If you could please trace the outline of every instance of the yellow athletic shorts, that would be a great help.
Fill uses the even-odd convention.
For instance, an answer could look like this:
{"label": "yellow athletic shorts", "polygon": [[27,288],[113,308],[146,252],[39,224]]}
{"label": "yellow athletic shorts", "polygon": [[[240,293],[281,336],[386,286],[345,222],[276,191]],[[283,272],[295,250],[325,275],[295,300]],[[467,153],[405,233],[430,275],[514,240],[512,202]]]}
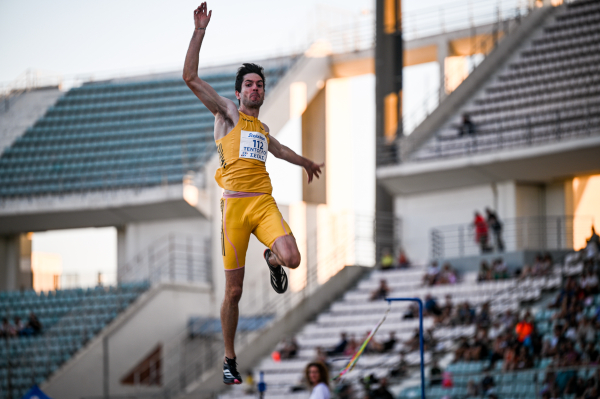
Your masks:
{"label": "yellow athletic shorts", "polygon": [[252,195],[243,197],[234,197],[226,195],[221,199],[222,226],[221,233],[221,243],[224,266],[226,270],[235,270],[245,266],[246,254],[251,233],[255,235],[261,243],[270,248],[279,237],[292,234],[291,229],[282,216],[273,197],[268,194],[238,193],[242,195]]}

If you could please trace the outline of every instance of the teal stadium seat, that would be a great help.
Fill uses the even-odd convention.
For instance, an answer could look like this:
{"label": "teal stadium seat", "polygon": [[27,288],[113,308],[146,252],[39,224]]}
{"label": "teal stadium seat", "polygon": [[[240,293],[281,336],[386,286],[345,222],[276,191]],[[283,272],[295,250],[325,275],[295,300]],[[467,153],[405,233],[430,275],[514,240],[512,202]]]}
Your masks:
{"label": "teal stadium seat", "polygon": [[[215,150],[212,135],[214,117],[197,99],[180,78],[138,82],[114,82],[90,83],[70,90],[0,156],[0,198],[66,193],[105,189],[135,187],[180,183],[187,170],[198,170]],[[233,89],[235,72],[203,76],[220,94],[234,100]],[[293,62],[292,58],[285,66],[267,69],[267,94]]]}

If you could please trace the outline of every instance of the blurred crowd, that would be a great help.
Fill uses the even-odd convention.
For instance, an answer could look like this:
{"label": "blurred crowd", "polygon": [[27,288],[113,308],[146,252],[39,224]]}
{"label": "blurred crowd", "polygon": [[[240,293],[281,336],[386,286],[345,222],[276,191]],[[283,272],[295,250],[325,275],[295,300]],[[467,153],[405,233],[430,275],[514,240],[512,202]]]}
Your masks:
{"label": "blurred crowd", "polygon": [[24,323],[19,316],[14,317],[14,323],[11,323],[8,318],[4,317],[0,326],[0,337],[4,338],[8,338],[20,336],[28,336],[38,334],[42,332],[42,325],[35,314],[32,312],[30,312],[27,322]]}

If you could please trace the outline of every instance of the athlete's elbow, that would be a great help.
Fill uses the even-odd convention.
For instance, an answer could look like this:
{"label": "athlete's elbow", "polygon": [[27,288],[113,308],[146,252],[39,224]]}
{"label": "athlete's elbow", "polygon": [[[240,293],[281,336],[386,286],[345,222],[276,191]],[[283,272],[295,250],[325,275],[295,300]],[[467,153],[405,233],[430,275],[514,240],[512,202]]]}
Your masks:
{"label": "athlete's elbow", "polygon": [[197,78],[197,74],[190,72],[184,71],[182,77],[188,86]]}

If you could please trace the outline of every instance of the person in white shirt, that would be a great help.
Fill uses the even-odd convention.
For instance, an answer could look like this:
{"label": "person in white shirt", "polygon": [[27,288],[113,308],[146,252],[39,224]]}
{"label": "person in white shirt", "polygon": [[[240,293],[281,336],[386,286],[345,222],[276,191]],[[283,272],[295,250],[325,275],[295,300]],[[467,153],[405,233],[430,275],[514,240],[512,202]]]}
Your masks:
{"label": "person in white shirt", "polygon": [[309,399],[330,399],[330,391],[328,383],[329,381],[329,373],[327,368],[323,362],[316,361],[308,363],[305,369],[305,378],[312,390]]}

